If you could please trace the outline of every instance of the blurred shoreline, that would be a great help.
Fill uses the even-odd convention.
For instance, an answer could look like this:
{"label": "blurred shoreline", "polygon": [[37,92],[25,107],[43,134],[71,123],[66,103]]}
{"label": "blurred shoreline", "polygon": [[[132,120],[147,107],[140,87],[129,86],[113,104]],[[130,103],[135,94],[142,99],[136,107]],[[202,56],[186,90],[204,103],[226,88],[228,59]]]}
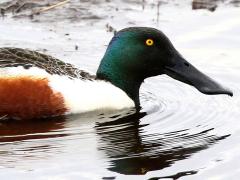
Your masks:
{"label": "blurred shoreline", "polygon": [[[92,1],[80,0],[5,0],[0,3],[0,13],[2,17],[10,17],[14,19],[29,19],[34,22],[55,22],[67,20],[71,21],[92,20],[97,20],[102,19],[106,16],[108,11],[112,10],[119,11],[119,7],[118,4],[121,3],[126,4],[126,9],[128,8],[127,4],[131,4],[138,5],[140,9],[145,10],[146,6],[150,6],[157,9],[157,13],[159,17],[159,7],[166,5],[176,6],[187,5],[190,9],[195,10],[204,9],[208,11],[214,12],[220,6],[229,6],[240,7],[240,0],[184,0],[179,1],[175,0],[160,0],[156,1],[136,0],[123,0],[119,1],[105,0],[96,0]],[[90,11],[92,9],[97,10],[98,7],[102,7],[105,6],[105,12]]]}

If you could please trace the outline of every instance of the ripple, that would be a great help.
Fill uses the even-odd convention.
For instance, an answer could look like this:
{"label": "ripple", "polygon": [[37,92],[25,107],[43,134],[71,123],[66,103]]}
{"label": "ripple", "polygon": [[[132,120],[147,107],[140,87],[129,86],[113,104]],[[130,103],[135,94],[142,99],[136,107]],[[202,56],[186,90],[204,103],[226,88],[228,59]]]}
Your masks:
{"label": "ripple", "polygon": [[[144,174],[149,171],[158,170],[171,166],[176,161],[184,159],[189,157],[193,154],[206,148],[220,140],[223,140],[230,135],[218,136],[210,133],[213,129],[209,129],[195,133],[190,133],[188,128],[177,131],[158,133],[146,132],[146,128],[150,126],[146,124],[140,124],[139,119],[148,117],[143,113],[137,114],[139,113],[124,117],[112,122],[98,123],[96,127],[96,131],[100,138],[98,144],[99,150],[104,152],[108,157],[112,165],[109,170],[124,174]],[[123,124],[122,128],[115,130],[115,126],[121,127],[119,126]],[[126,127],[126,120],[128,125]],[[144,172],[141,170],[144,169]]]}
{"label": "ripple", "polygon": [[[191,87],[178,83],[175,84],[167,78],[162,78],[161,83],[155,83],[156,79],[152,79],[148,81],[146,87],[142,89],[141,98],[143,108],[140,114],[135,114],[120,118],[110,123],[98,123],[95,128],[99,138],[99,150],[105,153],[111,163],[109,170],[123,174],[144,174],[150,171],[163,169],[171,166],[177,161],[187,159],[197,152],[210,148],[212,145],[229,137],[233,131],[228,121],[233,114],[233,107],[240,101],[223,95],[213,96],[208,96],[201,94]],[[232,86],[234,92],[238,91],[238,86],[234,83],[236,87]],[[118,128],[115,132],[114,128],[116,125]],[[159,94],[159,89],[163,90]],[[172,89],[169,91],[164,91],[167,89]]]}

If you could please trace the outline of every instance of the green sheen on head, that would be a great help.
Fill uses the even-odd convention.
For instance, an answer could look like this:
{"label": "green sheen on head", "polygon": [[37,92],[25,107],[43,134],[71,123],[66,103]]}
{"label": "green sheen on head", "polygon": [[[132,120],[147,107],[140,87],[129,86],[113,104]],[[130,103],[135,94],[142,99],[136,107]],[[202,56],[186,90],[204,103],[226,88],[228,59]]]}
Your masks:
{"label": "green sheen on head", "polygon": [[131,28],[127,28],[120,31],[114,36],[110,42],[103,58],[97,71],[97,78],[109,81],[114,85],[126,92],[128,96],[134,100],[136,106],[139,106],[139,89],[144,79],[153,76],[159,75],[164,73],[182,82],[192,85],[205,94],[232,94],[231,92],[223,88],[217,83],[196,69],[181,56],[173,46],[169,39],[160,31],[154,28],[142,27],[133,27]]}

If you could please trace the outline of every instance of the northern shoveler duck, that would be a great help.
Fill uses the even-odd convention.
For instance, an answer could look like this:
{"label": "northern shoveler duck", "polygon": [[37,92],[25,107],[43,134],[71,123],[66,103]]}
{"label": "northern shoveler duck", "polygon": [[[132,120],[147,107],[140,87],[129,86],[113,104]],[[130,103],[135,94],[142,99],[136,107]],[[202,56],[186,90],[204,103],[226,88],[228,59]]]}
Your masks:
{"label": "northern shoveler duck", "polygon": [[140,106],[139,95],[139,89],[145,78],[159,75],[166,74],[173,78],[193,86],[203,93],[208,94],[227,94],[232,96],[232,92],[226,89],[210,78],[199,71],[182,57],[174,47],[168,38],[160,31],[154,28],[142,27],[130,27],[122,30],[116,33],[110,42],[95,76],[78,69],[74,66],[47,55],[33,51],[17,48],[0,48],[0,116],[6,116],[13,119],[30,119],[39,118],[91,111],[111,109],[120,109],[134,107],[134,105],[138,110]]}

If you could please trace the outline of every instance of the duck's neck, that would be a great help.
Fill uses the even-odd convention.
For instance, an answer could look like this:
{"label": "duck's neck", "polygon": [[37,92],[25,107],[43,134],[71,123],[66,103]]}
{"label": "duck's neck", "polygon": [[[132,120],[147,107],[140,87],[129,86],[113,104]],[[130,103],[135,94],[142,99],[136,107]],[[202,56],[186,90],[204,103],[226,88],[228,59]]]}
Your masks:
{"label": "duck's neck", "polygon": [[143,81],[143,79],[135,76],[134,75],[133,73],[124,71],[121,67],[114,66],[113,64],[103,63],[105,62],[104,59],[103,59],[98,69],[96,74],[98,79],[109,81],[111,83],[115,86],[121,89],[134,101],[136,108],[140,108],[139,91],[140,87]]}

